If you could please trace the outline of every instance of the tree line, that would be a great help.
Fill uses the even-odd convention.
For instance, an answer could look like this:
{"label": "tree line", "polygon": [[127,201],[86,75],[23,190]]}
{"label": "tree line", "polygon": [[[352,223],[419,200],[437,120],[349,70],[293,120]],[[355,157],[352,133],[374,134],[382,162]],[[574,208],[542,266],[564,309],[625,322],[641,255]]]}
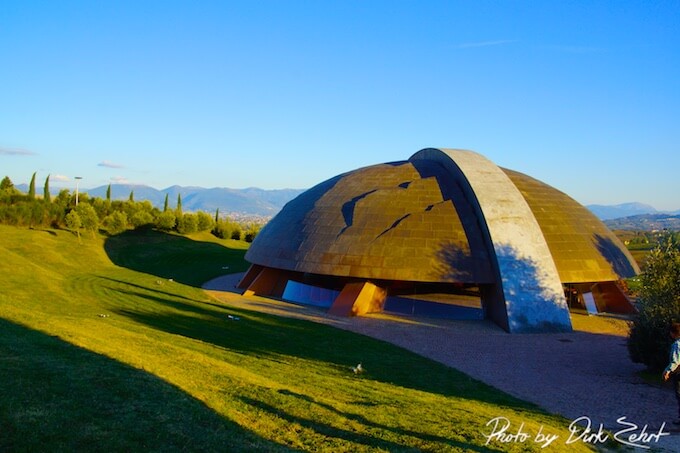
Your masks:
{"label": "tree line", "polygon": [[19,191],[7,175],[0,182],[0,223],[18,226],[60,228],[71,230],[75,233],[88,232],[95,233],[102,230],[110,235],[116,235],[128,230],[144,228],[154,228],[163,231],[187,234],[203,231],[210,231],[218,237],[252,242],[262,225],[251,223],[243,224],[219,217],[219,209],[212,215],[202,211],[194,212],[183,212],[181,194],[178,194],[174,208],[171,209],[167,193],[165,199],[163,209],[156,208],[148,200],[135,202],[133,190],[126,201],[111,199],[111,185],[108,186],[105,198],[91,197],[86,193],[72,193],[67,189],[63,189],[53,198],[49,186],[49,174],[45,180],[42,197],[36,195],[36,173],[33,173],[27,194]]}

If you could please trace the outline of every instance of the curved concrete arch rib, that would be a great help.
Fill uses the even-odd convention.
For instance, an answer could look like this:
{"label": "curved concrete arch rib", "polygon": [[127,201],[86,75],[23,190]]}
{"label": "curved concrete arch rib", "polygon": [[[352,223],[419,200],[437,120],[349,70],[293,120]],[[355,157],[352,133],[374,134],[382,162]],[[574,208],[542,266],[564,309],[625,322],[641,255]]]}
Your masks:
{"label": "curved concrete arch rib", "polygon": [[522,194],[503,171],[489,160],[477,153],[468,150],[426,148],[411,156],[410,161],[427,160],[438,162],[460,182],[470,202],[475,208],[482,232],[486,237],[487,246],[496,278],[496,283],[482,288],[482,302],[487,316],[511,333],[528,332],[571,331],[571,323],[567,306],[558,272],[540,227]]}

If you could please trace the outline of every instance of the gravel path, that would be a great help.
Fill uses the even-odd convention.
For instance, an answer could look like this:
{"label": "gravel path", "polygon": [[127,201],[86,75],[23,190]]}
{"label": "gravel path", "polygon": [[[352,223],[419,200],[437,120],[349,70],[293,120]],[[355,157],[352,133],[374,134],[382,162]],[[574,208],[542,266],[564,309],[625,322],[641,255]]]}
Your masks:
{"label": "gravel path", "polygon": [[[477,379],[524,400],[532,402],[552,413],[560,414],[571,420],[584,416],[588,416],[596,428],[600,423],[614,431],[624,429],[616,420],[621,417],[640,426],[648,425],[647,432],[657,432],[664,421],[668,432],[677,410],[671,388],[647,384],[638,374],[644,368],[630,361],[626,347],[625,331],[621,329],[621,322],[591,321],[584,315],[572,315],[576,331],[568,334],[508,334],[491,322],[438,320],[418,318],[393,317],[383,314],[364,317],[342,318],[331,316],[321,310],[258,297],[242,297],[234,291],[241,274],[232,274],[208,282],[204,287],[213,296],[231,305],[246,309],[319,322],[387,341],[457,369]],[[673,433],[650,446],[668,451],[680,452],[680,434],[673,428]]]}

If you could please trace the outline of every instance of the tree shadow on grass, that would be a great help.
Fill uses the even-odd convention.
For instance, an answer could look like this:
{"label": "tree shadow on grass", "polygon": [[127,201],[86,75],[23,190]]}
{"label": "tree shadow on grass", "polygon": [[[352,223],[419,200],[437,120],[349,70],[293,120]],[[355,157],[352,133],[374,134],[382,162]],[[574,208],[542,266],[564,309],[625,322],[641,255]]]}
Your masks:
{"label": "tree shadow on grass", "polygon": [[[212,344],[220,348],[255,357],[262,357],[277,361],[287,357],[326,363],[337,373],[351,374],[350,367],[360,362],[372,364],[365,378],[398,386],[444,395],[464,398],[526,410],[534,410],[535,406],[502,393],[444,365],[376,339],[308,321],[282,317],[208,303],[190,304],[123,288],[117,288],[121,293],[145,298],[153,304],[147,308],[136,306],[115,308],[113,312],[154,329]],[[426,370],[426,375],[420,370]]]}
{"label": "tree shadow on grass", "polygon": [[65,342],[59,339],[0,318],[0,435],[0,451],[84,451],[157,451],[286,450],[279,445],[263,439],[215,413],[202,403],[153,375]]}
{"label": "tree shadow on grass", "polygon": [[[390,451],[403,451],[415,449],[404,444],[397,443],[375,436],[354,431],[350,427],[344,429],[325,423],[317,418],[295,415],[264,401],[247,397],[240,397],[242,401],[290,424],[296,424],[320,434],[327,438],[337,438],[367,447],[378,448]],[[399,436],[413,437],[421,441],[445,445],[467,451],[486,452],[501,451],[469,443],[413,431],[401,428],[395,428],[372,422],[362,416],[339,411],[331,406],[317,402],[307,396],[294,394],[294,395],[350,420],[358,422],[369,430],[390,431]]]}
{"label": "tree shadow on grass", "polygon": [[[341,411],[330,405],[316,400],[314,398],[287,390],[279,390],[278,394],[303,400],[322,409],[359,423],[362,426],[374,429],[390,431],[400,436],[412,437],[429,442],[442,444],[468,451],[499,451],[497,450],[465,442],[456,441],[452,439],[430,434],[418,432],[399,427],[393,427],[382,424],[376,423],[361,415],[348,412]],[[250,399],[250,404],[257,406],[289,421],[299,423],[305,426],[309,425],[312,427],[319,424],[318,421],[303,419],[290,414],[286,414],[281,410],[260,401]],[[328,435],[344,438],[350,440],[354,437],[359,437],[359,442],[365,443],[360,437],[366,437],[360,434],[342,430],[325,425],[324,428],[331,431]],[[373,439],[373,445],[383,448],[387,448],[393,451],[394,447],[388,441],[380,440],[376,443]],[[403,445],[398,445],[398,448],[403,448]]]}
{"label": "tree shadow on grass", "polygon": [[57,236],[57,232],[52,229],[38,228],[29,228],[37,231],[39,231],[44,232],[52,236]]}
{"label": "tree shadow on grass", "polygon": [[245,250],[231,249],[213,242],[196,241],[186,237],[153,230],[134,230],[106,238],[104,249],[113,263],[119,266],[200,288],[204,282],[228,273],[247,271],[248,263],[244,260]]}

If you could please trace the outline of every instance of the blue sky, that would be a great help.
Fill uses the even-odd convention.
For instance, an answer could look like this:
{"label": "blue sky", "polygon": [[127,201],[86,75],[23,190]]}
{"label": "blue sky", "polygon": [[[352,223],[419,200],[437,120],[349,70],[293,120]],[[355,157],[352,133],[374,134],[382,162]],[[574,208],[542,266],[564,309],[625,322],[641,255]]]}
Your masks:
{"label": "blue sky", "polygon": [[124,182],[163,188],[172,185],[215,187],[305,188],[340,173],[371,164],[405,159],[425,147],[463,148],[478,151],[502,166],[526,173],[566,192],[583,204],[649,203],[660,209],[680,209],[680,3],[676,1],[355,1],[120,1],[98,2],[3,0],[0,11],[0,176],[8,175],[16,184],[28,181],[35,170],[41,183],[51,173],[51,186],[74,187],[73,176],[82,176],[81,188]]}

